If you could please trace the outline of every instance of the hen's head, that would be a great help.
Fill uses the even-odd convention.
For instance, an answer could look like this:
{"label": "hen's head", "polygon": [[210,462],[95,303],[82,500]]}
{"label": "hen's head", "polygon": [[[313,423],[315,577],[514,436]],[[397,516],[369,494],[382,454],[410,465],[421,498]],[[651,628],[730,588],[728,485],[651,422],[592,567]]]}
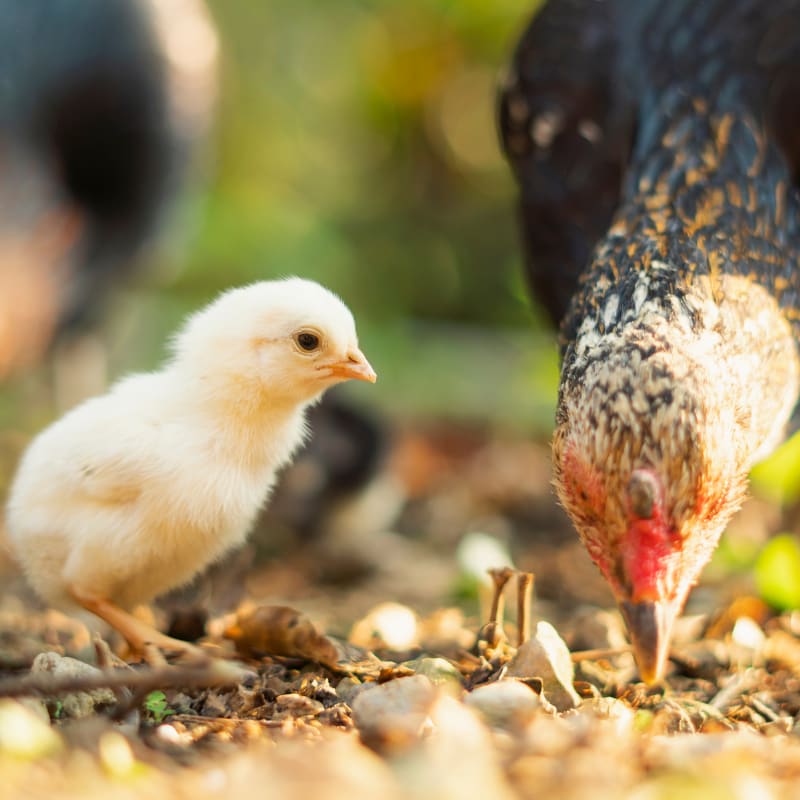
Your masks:
{"label": "hen's head", "polygon": [[568,352],[563,373],[553,451],[556,490],[590,554],[609,583],[628,626],[641,675],[647,681],[660,679],[664,669],[672,626],[700,572],[710,558],[724,527],[743,499],[751,450],[740,408],[730,397],[730,386],[717,362],[683,343],[663,318],[641,326],[633,326]]}
{"label": "hen's head", "polygon": [[181,369],[190,371],[197,381],[197,392],[205,385],[209,391],[233,389],[243,404],[249,398],[266,397],[272,405],[294,405],[312,401],[334,384],[350,379],[375,382],[376,374],[359,348],[354,319],[346,305],[334,294],[315,282],[296,278],[265,281],[227,291],[208,306],[192,316],[175,340],[175,364]]}

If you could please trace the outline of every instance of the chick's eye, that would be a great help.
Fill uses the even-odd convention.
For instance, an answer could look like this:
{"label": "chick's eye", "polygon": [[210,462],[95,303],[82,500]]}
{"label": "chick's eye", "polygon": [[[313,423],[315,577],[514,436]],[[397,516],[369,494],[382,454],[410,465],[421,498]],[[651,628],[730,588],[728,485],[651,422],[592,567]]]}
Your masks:
{"label": "chick's eye", "polygon": [[320,340],[318,336],[309,332],[301,332],[296,337],[296,342],[301,349],[305,351],[310,352],[318,348]]}

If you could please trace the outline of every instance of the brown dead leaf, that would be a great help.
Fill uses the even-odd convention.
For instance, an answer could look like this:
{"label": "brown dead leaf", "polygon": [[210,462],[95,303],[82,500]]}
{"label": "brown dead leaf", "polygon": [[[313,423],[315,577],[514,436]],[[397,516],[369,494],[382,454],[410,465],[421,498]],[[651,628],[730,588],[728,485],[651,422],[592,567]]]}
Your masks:
{"label": "brown dead leaf", "polygon": [[339,650],[332,640],[320,632],[310,620],[297,610],[286,606],[260,606],[252,610],[238,614],[236,622],[224,631],[224,636],[234,642],[238,652],[247,657],[257,657],[265,655],[276,655],[303,658],[331,667],[335,666],[340,657]]}

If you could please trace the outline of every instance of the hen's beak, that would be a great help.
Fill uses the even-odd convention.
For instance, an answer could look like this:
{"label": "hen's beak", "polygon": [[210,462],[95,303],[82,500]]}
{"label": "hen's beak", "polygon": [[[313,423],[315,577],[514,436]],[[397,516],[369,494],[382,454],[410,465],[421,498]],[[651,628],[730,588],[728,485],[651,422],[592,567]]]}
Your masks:
{"label": "hen's beak", "polygon": [[624,601],[620,602],[619,607],[628,629],[641,678],[648,684],[659,681],[663,676],[668,655],[671,632],[676,615],[673,604],[657,601],[634,602]]}
{"label": "hen's beak", "polygon": [[374,370],[364,355],[358,348],[349,353],[346,359],[329,365],[330,374],[343,379],[353,379],[366,381],[372,383],[376,382],[377,376]]}

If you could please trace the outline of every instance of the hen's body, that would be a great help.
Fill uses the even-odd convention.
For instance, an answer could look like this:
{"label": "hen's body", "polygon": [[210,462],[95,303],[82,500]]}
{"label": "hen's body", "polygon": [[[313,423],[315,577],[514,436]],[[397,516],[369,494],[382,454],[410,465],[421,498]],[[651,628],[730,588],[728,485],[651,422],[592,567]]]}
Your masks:
{"label": "hen's body", "polygon": [[555,487],[591,554],[609,582],[629,623],[643,674],[651,678],[662,672],[671,623],[743,496],[748,469],[782,440],[798,396],[800,365],[796,338],[800,328],[800,205],[796,184],[800,155],[800,2],[744,0],[589,2],[553,0],[523,36],[502,102],[501,125],[505,147],[520,182],[529,271],[533,288],[561,328],[562,372],[554,445]]}

